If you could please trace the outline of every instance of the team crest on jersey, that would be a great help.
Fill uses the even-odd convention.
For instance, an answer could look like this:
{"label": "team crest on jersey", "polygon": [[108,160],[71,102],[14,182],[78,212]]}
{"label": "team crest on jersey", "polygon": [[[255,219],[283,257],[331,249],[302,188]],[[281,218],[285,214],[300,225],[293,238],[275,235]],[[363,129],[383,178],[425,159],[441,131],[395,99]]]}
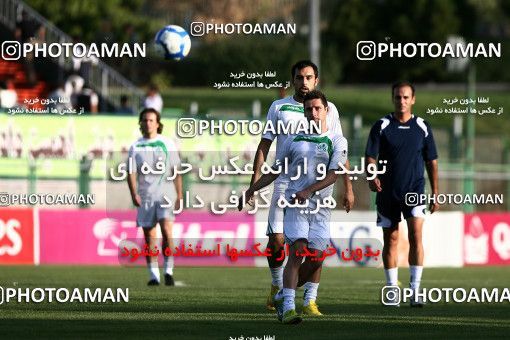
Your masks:
{"label": "team crest on jersey", "polygon": [[327,152],[328,148],[327,144],[325,143],[320,143],[317,145],[317,149],[318,151]]}

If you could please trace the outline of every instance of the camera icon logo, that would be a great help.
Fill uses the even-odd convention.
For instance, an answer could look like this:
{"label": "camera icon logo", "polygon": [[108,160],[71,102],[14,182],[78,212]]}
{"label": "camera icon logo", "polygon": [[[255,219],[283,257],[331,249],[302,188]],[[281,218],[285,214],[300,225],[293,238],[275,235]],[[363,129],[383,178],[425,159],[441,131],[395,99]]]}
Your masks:
{"label": "camera icon logo", "polygon": [[191,118],[182,118],[178,120],[177,127],[177,135],[182,138],[191,138],[196,137],[197,133],[197,122],[195,119]]}
{"label": "camera icon logo", "polygon": [[17,41],[3,41],[1,47],[1,55],[4,60],[19,60],[21,57],[21,43]]}
{"label": "camera icon logo", "polygon": [[192,36],[203,36],[205,33],[205,26],[204,22],[192,22],[190,26],[190,32]]}
{"label": "camera icon logo", "polygon": [[356,50],[357,58],[360,60],[371,60],[375,59],[376,55],[376,46],[375,42],[371,41],[360,41],[357,43]]}
{"label": "camera icon logo", "polygon": [[410,207],[414,207],[418,205],[419,197],[418,193],[406,193],[405,198],[405,204]]}
{"label": "camera icon logo", "polygon": [[390,306],[399,306],[401,301],[401,290],[399,286],[384,286],[381,291],[381,301],[383,305]]}
{"label": "camera icon logo", "polygon": [[10,198],[9,194],[5,192],[1,192],[0,195],[0,206],[9,206],[10,204]]}

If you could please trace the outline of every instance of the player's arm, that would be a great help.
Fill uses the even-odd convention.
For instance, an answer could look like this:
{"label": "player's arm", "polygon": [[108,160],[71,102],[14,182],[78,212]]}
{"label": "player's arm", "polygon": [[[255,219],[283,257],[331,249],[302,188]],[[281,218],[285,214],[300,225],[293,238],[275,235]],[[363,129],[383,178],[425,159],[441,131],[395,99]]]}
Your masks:
{"label": "player's arm", "polygon": [[[352,189],[352,184],[348,173],[342,174],[345,192],[344,195],[344,206],[348,212],[352,207],[354,203],[354,195]],[[334,118],[333,121],[333,130],[341,136],[343,136],[343,133],[341,125],[339,112],[336,106],[332,103],[328,103],[328,115],[330,115]],[[344,165],[344,169],[350,170],[350,163],[348,159]]]}
{"label": "player's arm", "polygon": [[[379,154],[380,139],[381,133],[381,127],[382,121],[378,121],[377,123],[372,126],[367,142],[365,153],[365,169],[368,169],[368,164],[375,164],[377,169],[377,158]],[[381,192],[382,190],[380,179],[377,177],[372,180],[369,180],[368,182],[370,190],[374,192]]]}
{"label": "player's arm", "polygon": [[[425,123],[428,133],[425,137],[424,143],[423,158],[425,162],[425,165],[431,187],[432,193],[436,198],[438,194],[438,165],[437,160],[438,156],[433,134],[430,126],[426,121]],[[429,205],[429,210],[432,214],[439,209],[439,204],[434,202]]]}
{"label": "player's arm", "polygon": [[250,198],[252,197],[254,192],[259,190],[269,185],[276,180],[279,176],[279,174],[268,173],[263,175],[255,182],[253,186],[250,186],[246,193],[250,196],[246,198]]}
{"label": "player's arm", "polygon": [[[373,180],[369,180],[368,182],[370,190],[374,192],[380,192],[382,191],[382,187],[380,181],[381,180],[377,177],[376,176]],[[371,157],[367,156],[365,158],[365,169],[368,169],[368,165],[371,164],[375,164],[376,168],[377,166],[377,160]]]}
{"label": "player's arm", "polygon": [[[268,173],[263,175],[252,185],[250,187],[245,193],[245,197],[244,201],[247,202],[253,197],[255,191],[257,191],[269,185],[279,177],[279,174]],[[240,199],[238,208],[240,212],[243,208],[243,203],[244,203],[242,199]]]}
{"label": "player's arm", "polygon": [[254,172],[251,178],[250,187],[261,178],[262,173],[261,172],[261,168],[266,159],[272,143],[273,141],[265,138],[261,138],[255,156],[253,164],[253,170]]}
{"label": "player's arm", "polygon": [[[438,194],[438,168],[437,159],[435,159],[426,162],[426,169],[431,187],[432,193],[436,198]],[[434,201],[430,203],[429,209],[431,213],[433,213],[439,209],[439,207],[438,203]]]}
{"label": "player's arm", "polygon": [[129,173],[127,179],[129,189],[133,204],[138,208],[141,204],[141,198],[138,194],[137,191],[136,182],[136,178],[137,174],[135,173]]}
{"label": "player's arm", "polygon": [[181,209],[181,201],[183,198],[182,180],[182,176],[179,174],[177,174],[174,180],[174,184],[177,196],[174,206],[174,209],[178,211]]}
{"label": "player's arm", "polygon": [[[173,168],[173,172],[178,170],[176,169],[181,167],[181,159],[179,151],[177,146],[173,140],[167,140],[166,143],[168,142],[167,149],[172,150],[169,158],[168,169]],[[180,211],[182,207],[181,208],[181,204],[183,197],[183,182],[181,174],[177,173],[174,179],[173,178],[173,182],[175,189],[176,195],[176,199],[174,203],[174,208],[176,211]]]}
{"label": "player's arm", "polygon": [[[130,193],[133,204],[138,208],[141,204],[141,198],[138,194],[137,189],[137,177],[136,164],[135,167],[135,171],[131,171],[131,168],[128,173],[127,180]],[[132,164],[130,163],[135,161],[134,155],[135,151],[133,146],[131,146],[128,152],[128,155],[127,164]]]}
{"label": "player's arm", "polygon": [[[354,199],[354,194],[353,192],[351,179],[350,179],[348,174],[347,173],[342,175],[343,179],[344,187],[344,205],[343,205],[347,213],[351,210],[354,205],[355,197]],[[348,171],[350,168],[350,164],[348,160],[347,160],[344,166]]]}
{"label": "player's arm", "polygon": [[322,180],[318,181],[304,189],[296,193],[295,199],[300,203],[302,203],[307,199],[311,197],[314,193],[323,189],[335,183],[338,179],[339,175],[335,173],[335,170],[329,170],[326,175]]}
{"label": "player's arm", "polygon": [[[269,152],[272,142],[277,136],[271,132],[265,132],[262,136],[257,149],[253,163],[253,174],[250,182],[250,186],[257,182],[262,175],[261,168],[263,164],[267,159],[267,156]],[[275,127],[278,119],[278,113],[276,109],[276,105],[274,101],[268,110],[267,117],[267,121],[271,121],[273,124]]]}
{"label": "player's arm", "polygon": [[[347,140],[342,137],[334,140],[334,149],[330,163],[331,163],[327,172],[325,178],[313,184],[304,190],[296,193],[296,198],[300,203],[305,201],[308,197],[313,196],[314,193],[326,187],[335,183],[338,179],[339,175],[335,172],[341,163],[345,167],[349,168],[349,162],[347,156]],[[354,196],[352,188],[352,184],[348,176],[343,175],[344,183],[344,187],[345,191],[344,196],[344,202],[343,206],[348,213],[354,204]]]}
{"label": "player's arm", "polygon": [[[352,189],[352,184],[348,173],[342,174],[345,192],[344,193],[344,207],[348,213],[354,204],[354,195]],[[330,115],[334,118],[333,121],[333,130],[341,136],[343,136],[343,133],[340,120],[339,115],[338,109],[336,107],[333,103],[329,103],[328,108],[328,115]],[[350,161],[347,159],[344,165],[344,169],[350,170]]]}
{"label": "player's arm", "polygon": [[[260,167],[254,167],[254,169],[258,169],[259,173],[258,177],[250,187],[245,193],[244,200],[240,198],[238,209],[242,210],[244,202],[248,202],[253,196],[255,191],[257,191],[269,185],[279,177],[280,172],[276,173],[267,173],[260,176],[262,163],[267,156],[267,152],[271,144],[271,140],[269,139],[262,138],[259,145],[260,153],[257,149],[257,155],[255,159],[256,163],[258,158],[260,161]],[[279,161],[289,156],[289,139],[278,151],[276,157],[274,168],[281,162]],[[254,172],[254,177],[251,179],[254,180],[255,174]],[[262,144],[262,148],[260,147]]]}

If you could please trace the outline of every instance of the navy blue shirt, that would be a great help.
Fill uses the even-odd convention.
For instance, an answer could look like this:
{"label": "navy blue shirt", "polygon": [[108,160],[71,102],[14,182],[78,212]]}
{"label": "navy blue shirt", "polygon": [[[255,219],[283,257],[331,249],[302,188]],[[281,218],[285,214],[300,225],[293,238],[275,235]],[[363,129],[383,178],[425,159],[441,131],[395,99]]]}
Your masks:
{"label": "navy blue shirt", "polygon": [[[377,201],[384,199],[392,199],[403,201],[406,193],[413,192],[420,194],[424,192],[425,181],[424,176],[424,167],[425,161],[431,161],[437,159],[437,153],[432,131],[429,124],[422,119],[413,115],[407,122],[401,123],[390,113],[373,125],[368,140],[365,155],[375,159],[387,161],[385,173],[378,176],[381,182],[382,192],[377,195]],[[383,164],[378,163],[378,168],[381,169]]]}

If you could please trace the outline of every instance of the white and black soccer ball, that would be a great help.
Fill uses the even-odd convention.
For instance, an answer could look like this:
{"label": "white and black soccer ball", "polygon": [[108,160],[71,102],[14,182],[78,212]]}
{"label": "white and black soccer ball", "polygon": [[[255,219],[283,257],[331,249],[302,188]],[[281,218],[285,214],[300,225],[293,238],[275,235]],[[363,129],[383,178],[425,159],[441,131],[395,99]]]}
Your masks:
{"label": "white and black soccer ball", "polygon": [[156,34],[155,39],[155,47],[157,52],[162,55],[166,59],[178,60],[182,59],[188,55],[190,50],[191,44],[190,36],[188,34],[182,27],[175,25],[168,25],[162,29]]}

